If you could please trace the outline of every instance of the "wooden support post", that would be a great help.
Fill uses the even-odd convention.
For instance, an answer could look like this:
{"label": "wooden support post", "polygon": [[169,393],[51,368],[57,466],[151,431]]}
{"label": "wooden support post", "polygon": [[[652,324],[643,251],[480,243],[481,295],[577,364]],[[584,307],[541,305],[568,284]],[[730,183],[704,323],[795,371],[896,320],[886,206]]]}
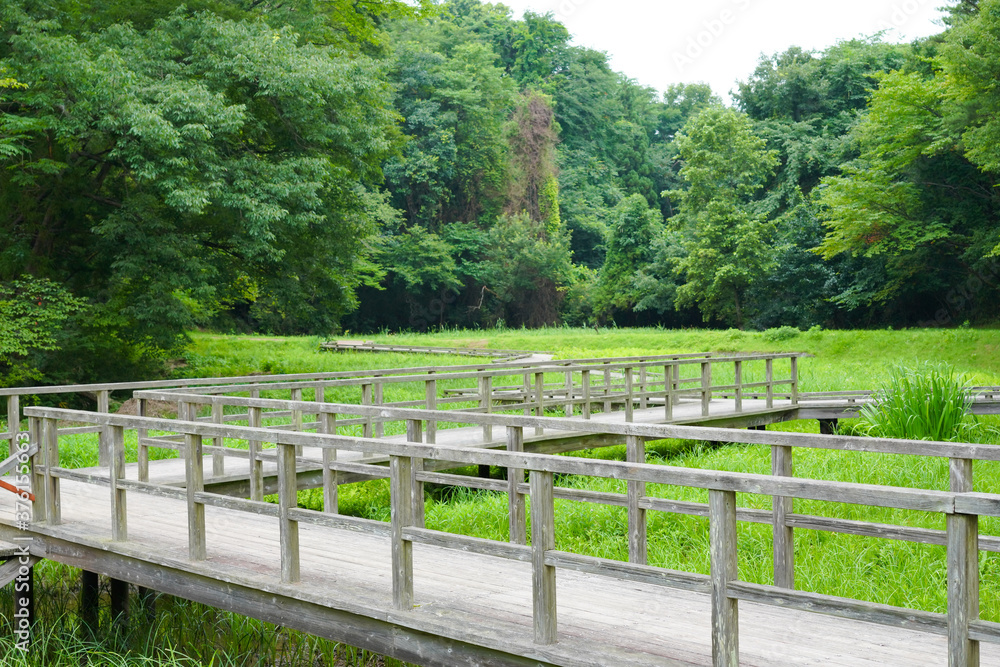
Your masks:
{"label": "wooden support post", "polygon": [[111,449],[110,454],[109,479],[112,520],[112,541],[127,541],[127,516],[126,489],[118,487],[118,482],[124,478],[125,457],[124,452],[124,428],[120,426],[111,426],[109,430],[110,444]]}
{"label": "wooden support post", "polygon": [[833,435],[837,433],[839,423],[839,419],[819,419],[819,429],[821,434]]}
{"label": "wooden support post", "polygon": [[[793,512],[793,498],[787,497],[773,496],[773,552],[774,586],[794,590],[794,529],[787,525],[787,516]],[[772,445],[772,475],[790,477],[794,475],[791,446]]]}
{"label": "wooden support post", "polygon": [[743,367],[741,359],[734,362],[734,375],[735,397],[735,411],[738,413],[742,412],[743,396]]}
{"label": "wooden support post", "polygon": [[[148,430],[144,428],[137,428],[137,454],[138,480],[144,482],[148,482],[149,478],[149,449],[145,442],[148,436]],[[146,416],[147,410],[147,400],[141,397],[138,401],[137,414],[141,417]]]}
{"label": "wooden support post", "polygon": [[[979,600],[980,594],[978,557],[979,553],[978,516],[961,514],[946,514],[948,599],[947,612],[948,634],[948,667],[978,667],[980,663],[980,653],[979,642],[969,638],[970,623],[979,618]],[[950,459],[950,491],[957,493],[972,492],[973,461],[966,459]]]}
{"label": "wooden support post", "polygon": [[532,540],[533,621],[534,631],[534,642],[540,644],[554,644],[557,640],[556,567],[545,564],[545,552],[555,549],[554,482],[552,472],[530,471],[530,480]]}
{"label": "wooden support post", "polygon": [[[421,528],[425,527],[425,510],[424,483],[417,480],[416,475],[424,469],[422,458],[413,458],[411,467],[412,471],[411,487],[412,491],[412,525]],[[407,442],[422,443],[422,421],[410,419],[406,423]]]}
{"label": "wooden support post", "polygon": [[[432,379],[425,380],[425,405],[427,410],[437,410],[437,397],[436,380]],[[428,444],[434,444],[436,440],[437,420],[428,420],[426,426],[426,440]]]}
{"label": "wooden support post", "polygon": [[672,365],[664,365],[663,369],[664,379],[664,418],[669,421],[673,418],[674,393],[672,379]]}
{"label": "wooden support post", "polygon": [[41,441],[44,452],[45,469],[44,478],[44,497],[45,519],[48,524],[55,525],[61,523],[61,513],[60,482],[59,478],[52,475],[51,470],[59,466],[58,429],[58,421],[53,419],[43,419],[41,423]]}
{"label": "wooden support post", "polygon": [[[325,402],[325,386],[322,384],[317,384],[314,388],[314,403],[321,404]],[[315,416],[317,424],[317,432],[321,432],[320,430],[322,423],[322,416],[318,409]]]}
{"label": "wooden support post", "polygon": [[711,362],[705,361],[701,363],[701,412],[702,416],[709,416],[711,397]]}
{"label": "wooden support post", "polygon": [[523,385],[522,390],[523,394],[523,398],[522,402],[525,406],[523,410],[523,416],[531,416],[531,409],[530,407],[532,390],[531,385],[531,375],[528,373],[523,373]]}
{"label": "wooden support post", "polygon": [[[629,562],[643,565],[647,564],[647,523],[646,510],[640,507],[640,502],[645,495],[646,489],[645,482],[629,480],[627,484],[628,514],[628,532]],[[628,462],[637,463],[645,463],[645,442],[641,437],[630,435],[626,437],[626,453]]]}
{"label": "wooden support post", "polygon": [[413,606],[413,575],[412,542],[403,538],[403,529],[412,525],[412,460],[408,457],[390,456],[390,465],[392,577],[393,603],[397,610],[411,610]]}
{"label": "wooden support post", "polygon": [[766,408],[773,408],[774,396],[774,387],[773,383],[774,379],[773,374],[773,359],[768,357],[765,361],[766,400]]}
{"label": "wooden support post", "polygon": [[736,598],[730,598],[727,591],[729,583],[738,580],[736,502],[736,494],[732,491],[709,490],[711,584],[712,596],[712,643],[713,667],[739,667],[739,653],[738,606]]}
{"label": "wooden support post", "polygon": [[603,372],[604,386],[604,396],[605,398],[603,408],[603,412],[608,413],[612,411],[611,391],[612,389],[612,378],[611,369],[606,365],[610,362],[605,362],[605,368]]}
{"label": "wooden support post", "polygon": [[590,370],[581,370],[581,377],[583,400],[582,414],[584,419],[590,419],[592,407],[591,404],[591,381]]}
{"label": "wooden support post", "polygon": [[97,573],[84,570],[81,573],[81,588],[79,608],[79,613],[83,627],[88,632],[91,639],[96,637],[99,627],[99,579]]}
{"label": "wooden support post", "polygon": [[[263,489],[264,485],[263,478],[263,464],[259,457],[261,452],[261,442],[256,440],[248,440],[249,468],[250,500],[263,501],[264,494]],[[249,407],[248,412],[248,426],[252,428],[262,428],[262,409],[258,407]]]}
{"label": "wooden support post", "polygon": [[29,432],[31,444],[36,445],[37,449],[31,458],[31,492],[35,495],[35,500],[32,504],[32,522],[46,522],[48,504],[46,496],[46,490],[48,486],[46,466],[46,448],[42,438],[43,427],[40,419],[36,417],[29,417]]}
{"label": "wooden support post", "polygon": [[[339,472],[330,468],[337,458],[337,448],[323,448],[323,490],[324,512],[334,514],[339,513],[339,502],[338,498],[339,484]],[[337,435],[337,428],[336,421],[338,416],[334,413],[323,413],[319,415],[321,432],[330,435]]]}
{"label": "wooden support post", "polygon": [[[535,401],[536,405],[535,410],[535,416],[541,417],[544,416],[544,373],[534,373],[535,383]],[[535,427],[535,434],[539,435],[543,434],[543,427]]]}
{"label": "wooden support post", "polygon": [[790,384],[791,402],[793,406],[798,404],[799,385],[798,382],[798,357],[791,357],[790,360],[791,386]]}
{"label": "wooden support post", "polygon": [[[300,409],[293,409],[291,412],[291,430],[296,431],[302,431],[303,425],[303,411]],[[290,390],[290,397],[292,401],[297,401],[301,402],[303,398],[303,392],[301,388],[294,388]],[[299,445],[294,448],[295,456],[301,456],[303,452],[303,447]]]}
{"label": "wooden support post", "polygon": [[[527,545],[526,505],[525,496],[520,493],[519,486],[524,478],[524,470],[519,468],[510,468],[507,473],[509,518],[509,539],[510,543]],[[507,452],[523,452],[523,427],[509,426],[506,428],[507,444]]]}
{"label": "wooden support post", "polygon": [[[98,442],[98,465],[104,467],[109,465],[109,438],[108,429],[106,428],[100,432]],[[97,392],[97,412],[105,414],[109,412],[110,391],[106,390],[101,390]]]}
{"label": "wooden support post", "polygon": [[[373,385],[370,383],[362,383],[362,405],[371,406],[373,402]],[[373,418],[370,416],[366,416],[363,428],[363,437],[370,438],[373,436]],[[363,458],[368,455],[362,454]]]}
{"label": "wooden support post", "polygon": [[639,400],[639,408],[644,409],[648,407],[647,388],[647,380],[648,374],[647,367],[644,365],[639,367],[639,391],[640,395]]}
{"label": "wooden support post", "polygon": [[[481,414],[490,414],[492,411],[492,377],[488,375],[480,375],[478,379],[479,388],[479,406]],[[483,442],[487,443],[492,441],[492,425],[488,424],[482,424],[482,434]]]}
{"label": "wooden support post", "polygon": [[185,463],[189,542],[189,560],[203,560],[207,558],[205,513],[205,505],[195,500],[195,495],[204,490],[203,451],[201,436],[194,434],[185,434]]}
{"label": "wooden support post", "polygon": [[633,412],[634,408],[633,401],[633,369],[629,367],[624,368],[625,388],[625,402],[624,406],[625,414],[625,422],[633,422]]}
{"label": "wooden support post", "polygon": [[297,583],[300,579],[298,522],[288,516],[290,510],[297,508],[297,484],[295,446],[277,442],[278,456],[279,535],[280,546],[281,578],[282,583]]}
{"label": "wooden support post", "polygon": [[[181,421],[196,421],[197,415],[197,408],[196,404],[179,400],[177,410],[177,419]],[[187,447],[183,447],[178,450],[178,456],[181,458],[187,458]]]}
{"label": "wooden support post", "polygon": [[[219,451],[213,451],[212,456],[212,473],[213,477],[225,475],[225,458],[223,453]],[[222,403],[213,403],[212,408],[211,407],[213,423],[220,425],[224,423],[224,407]],[[218,436],[213,438],[213,446],[221,448],[224,446],[224,437]]]}
{"label": "wooden support post", "polygon": [[14,455],[17,451],[17,438],[20,428],[20,397],[16,395],[7,396],[7,426],[9,442],[8,455]]}
{"label": "wooden support post", "polygon": [[121,580],[110,578],[110,601],[111,623],[123,628],[128,626],[129,598],[129,584]]}
{"label": "wooden support post", "polygon": [[[373,404],[376,406],[381,406],[384,402],[384,384],[376,378],[374,386]],[[374,425],[374,438],[382,438],[384,434],[384,424],[381,419],[376,419]],[[375,378],[381,377],[376,374]]]}
{"label": "wooden support post", "polygon": [[573,402],[574,396],[573,373],[570,369],[565,372],[565,382],[564,380],[565,396],[566,402],[564,412],[566,417],[572,418],[574,415],[574,404]]}

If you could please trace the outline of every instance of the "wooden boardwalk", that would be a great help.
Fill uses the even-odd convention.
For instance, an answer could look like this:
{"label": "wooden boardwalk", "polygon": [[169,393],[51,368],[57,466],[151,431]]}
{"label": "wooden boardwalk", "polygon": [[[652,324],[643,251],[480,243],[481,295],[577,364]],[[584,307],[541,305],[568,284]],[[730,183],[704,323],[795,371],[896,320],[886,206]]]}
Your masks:
{"label": "wooden boardwalk", "polygon": [[[30,420],[28,434],[9,433],[10,444],[28,463],[25,477],[5,476],[36,495],[33,505],[0,492],[0,541],[30,544],[31,554],[423,665],[564,665],[597,666],[696,665],[932,665],[1000,667],[1000,624],[979,620],[979,551],[1000,552],[1000,536],[978,535],[978,516],[1000,516],[1000,495],[971,492],[975,461],[1000,461],[1000,448],[958,443],[934,443],[742,430],[792,418],[836,419],[853,414],[865,394],[802,395],[798,392],[796,356],[784,356],[790,375],[777,377],[774,356],[699,356],[501,367],[274,378],[269,382],[193,380],[189,387],[135,386],[141,413],[151,400],[176,402],[180,420],[34,407],[23,410]],[[817,530],[947,546],[948,611],[938,614],[810,593],[796,588],[794,532]],[[897,453],[950,459],[951,486],[947,491],[861,485],[793,477],[795,448]],[[425,483],[483,489],[506,494],[508,539],[499,542],[427,529],[424,521]],[[556,530],[557,499],[622,507],[627,517],[628,562],[611,561],[566,551]],[[645,464],[645,442],[667,438],[766,445],[772,450],[772,475],[754,475]],[[710,574],[678,572],[647,560],[647,513],[678,513],[708,518]],[[948,530],[932,530],[796,514],[795,499],[855,504],[943,514]],[[773,586],[739,580],[737,522],[771,525]],[[338,486],[373,477],[390,480],[391,522],[371,521],[339,514]],[[73,470],[59,465],[61,437],[99,432],[102,465]],[[621,480],[626,492],[611,493],[559,487],[557,480],[574,474]],[[646,484],[706,489],[708,504],[647,495]],[[627,461],[588,459],[551,454],[623,443]],[[296,490],[316,486],[323,496],[323,511],[298,508]],[[1000,412],[1000,390],[981,388],[975,408],[981,413]],[[482,479],[447,472],[469,466],[501,468],[506,479]],[[772,510],[738,508],[737,493],[771,496]],[[407,382],[426,390],[425,401],[386,400]],[[124,441],[131,430],[139,444],[139,463],[124,464]],[[152,448],[177,449],[182,458],[149,461]],[[0,476],[23,467],[15,455],[0,464]],[[356,404],[324,401],[356,390]],[[18,415],[17,392],[9,392],[9,413]],[[263,502],[264,493],[278,493],[278,503]]]}

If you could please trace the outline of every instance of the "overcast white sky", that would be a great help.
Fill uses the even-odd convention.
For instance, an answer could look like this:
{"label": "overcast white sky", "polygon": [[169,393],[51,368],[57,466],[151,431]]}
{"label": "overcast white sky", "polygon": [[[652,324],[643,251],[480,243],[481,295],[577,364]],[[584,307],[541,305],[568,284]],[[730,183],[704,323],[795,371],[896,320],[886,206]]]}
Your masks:
{"label": "overcast white sky", "polygon": [[663,90],[671,83],[705,81],[725,99],[737,80],[745,80],[752,72],[762,52],[769,55],[795,45],[819,51],[840,41],[890,28],[886,41],[906,41],[942,31],[940,6],[948,0],[840,0],[820,2],[809,0],[503,0],[519,19],[526,9],[539,13],[552,12],[572,33],[575,44],[609,52],[613,68],[642,83]]}

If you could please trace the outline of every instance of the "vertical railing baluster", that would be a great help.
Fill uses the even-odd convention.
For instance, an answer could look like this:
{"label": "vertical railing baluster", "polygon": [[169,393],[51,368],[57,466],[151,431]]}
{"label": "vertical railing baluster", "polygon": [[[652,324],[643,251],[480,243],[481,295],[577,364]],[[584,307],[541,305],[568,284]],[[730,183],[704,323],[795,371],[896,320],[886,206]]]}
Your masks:
{"label": "vertical railing baluster", "polygon": [[[362,383],[362,405],[367,406],[371,406],[373,401],[373,385],[370,383]],[[373,435],[373,419],[371,415],[366,415],[362,434],[366,438],[371,438]],[[362,458],[366,457],[368,455],[363,453]]]}
{"label": "vertical railing baluster", "polygon": [[[948,640],[948,667],[978,667],[980,663],[979,641],[969,638],[970,623],[979,618],[980,605],[978,515],[956,514],[946,514],[948,603],[947,608]],[[973,491],[973,461],[968,459],[950,459],[950,490],[954,493],[968,493]]]}
{"label": "vertical railing baluster", "polygon": [[[378,406],[382,406],[384,403],[384,385],[382,381],[376,379],[374,385],[373,405]],[[382,438],[384,434],[384,423],[380,418],[376,418],[374,425],[374,438]],[[375,375],[376,378],[382,377],[379,375]]]}
{"label": "vertical railing baluster", "polygon": [[546,552],[555,548],[554,485],[553,473],[533,470],[530,474],[532,565],[533,614],[534,642],[540,644],[554,644],[557,640],[556,568],[545,563]]}
{"label": "vertical railing baluster", "polygon": [[44,483],[45,489],[44,495],[45,519],[48,524],[57,526],[61,521],[60,483],[59,478],[52,474],[52,469],[57,468],[59,464],[58,431],[58,420],[46,418],[41,421],[41,444],[45,451],[44,457],[45,465]]}
{"label": "vertical railing baluster", "polygon": [[[225,444],[223,436],[215,436],[213,439],[213,445],[220,449],[212,451],[212,476],[216,477],[224,475],[225,471],[225,458],[224,454],[221,450]],[[213,423],[220,425],[224,424],[224,406],[221,401],[212,403],[212,415]]]}
{"label": "vertical railing baluster", "polygon": [[7,426],[9,442],[8,455],[13,455],[17,453],[17,438],[20,428],[20,399],[19,395],[12,395],[7,397]]}
{"label": "vertical railing baluster", "polygon": [[[526,505],[525,496],[519,491],[519,485],[524,481],[524,470],[520,468],[509,468],[507,472],[509,520],[509,539],[510,543],[527,545]],[[523,452],[523,427],[509,426],[506,428],[507,444],[507,452]]]}
{"label": "vertical railing baluster", "polygon": [[584,419],[590,419],[592,407],[591,404],[591,370],[581,370],[581,377],[583,400],[582,414]]}
{"label": "vertical railing baluster", "polygon": [[[148,437],[148,430],[140,427],[136,429],[137,445],[137,466],[138,470],[137,474],[139,482],[149,482],[149,450],[148,445],[144,443]],[[147,399],[141,398],[138,401],[137,412],[139,417],[145,417],[147,412]]]}
{"label": "vertical railing baluster", "polygon": [[[478,377],[479,403],[480,411],[483,415],[492,413],[492,375],[484,374]],[[487,443],[492,441],[492,424],[481,424],[483,442]]]}
{"label": "vertical railing baluster", "polygon": [[702,416],[709,416],[710,404],[712,396],[711,387],[711,363],[707,361],[701,363],[701,412]]}
{"label": "vertical railing baluster", "polygon": [[[774,585],[782,588],[795,589],[794,562],[794,529],[787,525],[787,516],[793,512],[793,497],[774,496],[772,500],[773,512],[772,518]],[[791,446],[773,445],[771,449],[772,459],[772,475],[790,477],[794,475],[792,452]]]}
{"label": "vertical railing baluster", "polygon": [[573,401],[574,397],[573,372],[570,369],[565,372],[565,377],[564,384],[566,401],[564,411],[566,417],[572,418],[574,415],[574,405]]}
{"label": "vertical railing baluster", "polygon": [[612,375],[611,370],[608,366],[609,362],[605,362],[605,368],[603,372],[604,386],[604,398],[603,413],[610,413],[612,410],[612,401],[611,397],[612,383]]}
{"label": "vertical railing baluster", "polygon": [[[261,442],[255,439],[248,441],[250,500],[263,501],[264,496],[263,463],[260,458],[261,450]],[[258,407],[248,407],[248,426],[257,429],[262,428],[262,409]]]}
{"label": "vertical railing baluster", "polygon": [[188,519],[189,555],[190,560],[203,560],[207,558],[205,513],[205,505],[195,499],[196,494],[204,490],[203,450],[202,439],[200,435],[187,433],[185,437],[185,464]]}
{"label": "vertical railing baluster", "polygon": [[126,490],[118,486],[119,481],[124,478],[125,457],[124,452],[124,428],[120,426],[111,426],[109,433],[110,456],[109,469],[109,478],[112,518],[112,541],[127,541],[127,515]]}
{"label": "vertical railing baluster", "polygon": [[647,381],[648,373],[647,366],[643,365],[639,367],[639,408],[644,409],[648,407],[647,388]]}
{"label": "vertical railing baluster", "polygon": [[765,361],[766,400],[766,408],[773,408],[774,394],[773,359],[769,357]]}
{"label": "vertical railing baluster", "polygon": [[300,556],[298,522],[288,516],[289,511],[297,507],[297,479],[296,446],[277,442],[278,463],[279,531],[281,571],[281,583],[294,583],[300,581]]}
{"label": "vertical railing baluster", "polygon": [[40,419],[36,417],[30,417],[28,426],[29,432],[29,443],[37,448],[31,459],[31,491],[36,500],[32,503],[32,512],[31,521],[36,522],[42,522],[46,521],[47,502],[46,493],[47,482],[46,477],[46,448],[42,436],[43,427]]}
{"label": "vertical railing baluster", "polygon": [[799,385],[798,380],[798,358],[793,356],[790,360],[791,387],[790,391],[791,397],[791,403],[793,406],[798,404]]}
{"label": "vertical railing baluster", "polygon": [[[432,379],[425,380],[425,406],[427,410],[437,410],[437,395],[436,380]],[[427,420],[426,427],[426,440],[428,444],[434,444],[436,441],[437,419]]]}
{"label": "vertical railing baluster", "polygon": [[[423,459],[419,457],[412,457],[411,473],[412,477],[411,483],[412,495],[412,525],[423,528],[425,524],[424,484],[417,479],[417,474],[423,471]],[[422,421],[411,419],[406,421],[406,434],[408,442],[417,443],[422,443]]]}
{"label": "vertical railing baluster", "polygon": [[625,394],[625,401],[624,405],[625,415],[625,422],[633,422],[633,412],[634,408],[633,401],[633,369],[627,366],[624,370]]}
{"label": "vertical railing baluster", "polygon": [[[535,383],[535,401],[536,405],[535,410],[535,416],[540,417],[544,416],[544,373],[534,373]],[[535,434],[539,435],[543,434],[543,427],[535,427]]]}
{"label": "vertical railing baluster", "polygon": [[411,610],[413,606],[413,573],[412,542],[403,538],[403,529],[411,526],[413,521],[412,482],[412,460],[408,457],[392,455],[390,459],[390,479],[392,580],[393,602],[395,608],[401,610]]}
{"label": "vertical railing baluster", "polygon": [[[339,513],[339,472],[330,467],[337,460],[337,448],[324,447],[323,452],[323,487],[324,513]],[[333,413],[322,413],[320,416],[321,432],[330,435],[337,435],[337,415]]]}
{"label": "vertical railing baluster", "polygon": [[734,491],[709,490],[711,585],[712,605],[711,618],[713,667],[739,667],[738,600],[728,595],[728,583],[738,580],[736,501],[736,495]]}
{"label": "vertical railing baluster", "polygon": [[743,390],[742,369],[742,361],[737,359],[734,363],[734,384],[735,410],[737,413],[742,412]]}
{"label": "vertical railing baluster", "polygon": [[[647,561],[647,523],[646,510],[640,506],[646,492],[646,483],[641,481],[628,480],[627,485],[628,517],[628,530],[629,562],[646,565]],[[626,453],[627,461],[633,463],[645,463],[645,442],[641,437],[630,435],[626,437]]]}
{"label": "vertical railing baluster", "polygon": [[[103,428],[100,432],[98,438],[98,462],[99,466],[105,467],[109,465],[110,459],[110,450],[109,433],[107,428]],[[109,413],[110,407],[110,392],[107,390],[99,390],[97,393],[97,412],[105,414]]]}

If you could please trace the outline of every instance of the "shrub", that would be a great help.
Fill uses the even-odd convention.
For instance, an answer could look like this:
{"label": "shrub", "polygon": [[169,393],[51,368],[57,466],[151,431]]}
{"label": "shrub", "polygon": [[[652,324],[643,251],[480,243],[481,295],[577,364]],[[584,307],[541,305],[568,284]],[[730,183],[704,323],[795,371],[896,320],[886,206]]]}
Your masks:
{"label": "shrub", "polygon": [[876,393],[873,402],[860,409],[861,429],[870,436],[942,441],[955,439],[967,430],[966,417],[970,413],[972,399],[965,376],[957,375],[952,367],[927,364],[916,369],[896,368],[891,372],[890,378]]}
{"label": "shrub", "polygon": [[783,327],[768,329],[762,333],[762,339],[769,342],[779,342],[792,339],[798,336],[801,332],[798,328],[790,326],[781,326]]}

